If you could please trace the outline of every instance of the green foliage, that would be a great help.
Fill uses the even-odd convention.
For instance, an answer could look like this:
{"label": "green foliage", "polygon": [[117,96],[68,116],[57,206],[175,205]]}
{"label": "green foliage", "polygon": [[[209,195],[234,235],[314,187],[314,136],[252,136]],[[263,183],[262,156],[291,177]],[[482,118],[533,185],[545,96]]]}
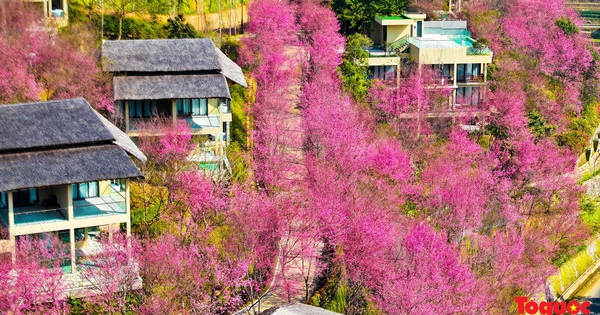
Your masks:
{"label": "green foliage", "polygon": [[[588,180],[595,177],[600,174],[600,168],[593,171],[589,171],[584,173],[579,181],[580,184],[582,184]],[[580,166],[582,165],[577,165]]]}
{"label": "green foliage", "polygon": [[[558,274],[550,277],[549,278],[553,291],[557,294],[562,294],[566,288],[570,285],[584,272],[593,264],[594,260],[585,249],[587,247],[582,247],[581,251],[570,259],[561,265]],[[598,246],[598,240],[594,246]]]}
{"label": "green foliage", "polygon": [[570,35],[579,33],[579,30],[577,26],[570,19],[563,16],[563,17],[559,18],[555,23],[558,27],[562,29],[564,33],[568,36]]}
{"label": "green foliage", "polygon": [[398,15],[403,14],[407,6],[407,0],[334,0],[332,3],[332,10],[337,13],[338,19],[342,25],[342,31],[347,34],[360,33],[365,33],[370,31],[370,26],[376,15]]}
{"label": "green foliage", "polygon": [[[147,20],[138,18],[126,17],[123,20],[122,39],[150,39],[167,38],[167,33],[162,24],[155,20]],[[104,15],[104,37],[111,39],[116,39],[118,35],[119,20],[117,16],[113,15]],[[94,20],[99,30],[101,27],[100,23],[101,23],[99,14],[97,14]]]}
{"label": "green foliage", "polygon": [[248,90],[240,85],[234,85],[230,88],[232,100],[231,98],[232,123],[230,131],[231,141],[239,143],[243,147],[247,146],[248,137],[247,130],[250,126],[247,126],[248,122],[248,117],[245,108],[246,102],[248,95]]}
{"label": "green foliage", "polygon": [[584,10],[580,11],[580,16],[584,18],[593,19],[600,19],[600,11],[592,10]]}
{"label": "green foliage", "polygon": [[489,47],[490,43],[488,39],[486,38],[481,38],[479,39],[473,43],[473,48],[481,50]]}
{"label": "green foliage", "polygon": [[249,4],[247,0],[237,0],[232,2],[228,1],[210,0],[208,0],[204,2],[205,6],[204,12],[207,13],[218,13],[219,11],[226,10],[240,6],[245,4]]}
{"label": "green foliage", "polygon": [[485,128],[488,133],[495,138],[500,140],[504,140],[508,138],[510,134],[508,129],[506,126],[498,125],[492,122],[492,123],[486,125]]}
{"label": "green foliage", "polygon": [[587,139],[590,135],[584,130],[588,130],[590,126],[588,122],[584,119],[580,118],[574,118],[569,125],[569,130],[560,134],[556,135],[557,144],[560,146],[565,146],[576,152],[581,152],[587,143]]}
{"label": "green foliage", "polygon": [[339,67],[342,74],[343,86],[344,90],[348,91],[353,95],[356,100],[361,101],[368,93],[371,86],[370,81],[367,76],[368,66],[368,53],[362,49],[363,47],[372,45],[372,41],[367,37],[361,34],[354,34],[349,36],[347,40],[346,51],[344,52],[342,64]]}
{"label": "green foliage", "polygon": [[227,151],[227,156],[230,162],[232,170],[232,178],[238,182],[243,182],[247,179],[249,174],[250,164],[246,149],[248,146],[248,130],[249,118],[246,113],[245,106],[248,95],[248,90],[238,85],[233,85],[231,88],[231,94],[232,98],[231,102],[232,120],[230,132],[231,141]]}
{"label": "green foliage", "polygon": [[488,149],[491,147],[492,143],[492,138],[491,136],[486,134],[483,134],[478,137],[477,142],[482,148],[487,150]]}
{"label": "green foliage", "polygon": [[534,109],[527,114],[528,122],[528,126],[536,137],[537,138],[544,138],[548,137],[558,128],[554,125],[549,125],[545,118],[536,110]]}
{"label": "green foliage", "polygon": [[147,12],[152,15],[166,15],[170,14],[172,4],[172,0],[152,0],[148,3],[151,4],[147,6]]}
{"label": "green foliage", "polygon": [[588,227],[593,234],[600,232],[600,199],[584,195],[580,200],[580,216],[582,220]]}
{"label": "green foliage", "polygon": [[79,298],[68,297],[67,302],[69,305],[69,314],[74,315],[82,315],[99,314],[103,314],[107,312],[99,305],[95,304],[90,301]]}
{"label": "green foliage", "polygon": [[197,38],[201,36],[197,32],[190,23],[185,22],[183,14],[178,14],[176,17],[167,19],[167,23],[164,27],[167,34],[167,38],[175,39],[186,38]]}
{"label": "green foliage", "polygon": [[239,55],[239,50],[241,46],[241,43],[236,36],[225,36],[220,48],[226,55],[228,57],[236,63]]}
{"label": "green foliage", "polygon": [[165,188],[157,187],[143,183],[131,182],[130,186],[131,212],[131,216],[132,232],[137,235],[144,236],[154,236],[162,234],[166,228],[166,223],[161,220],[161,214],[167,202],[167,193]]}

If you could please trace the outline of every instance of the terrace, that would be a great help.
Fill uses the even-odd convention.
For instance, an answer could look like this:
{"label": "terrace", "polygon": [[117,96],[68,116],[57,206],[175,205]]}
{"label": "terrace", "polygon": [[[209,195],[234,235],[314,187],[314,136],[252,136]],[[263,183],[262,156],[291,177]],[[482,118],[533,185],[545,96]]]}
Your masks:
{"label": "terrace", "polygon": [[[59,198],[65,196],[68,186],[54,186],[56,187],[39,189],[38,192],[42,195],[46,194],[48,197],[39,201],[33,199],[29,205],[14,206],[14,221],[15,227],[19,227],[42,224],[68,222],[70,202],[64,202],[65,198]],[[108,185],[104,192],[98,196],[84,198],[72,200],[73,219],[77,220],[110,215],[126,214],[126,199],[122,192],[111,185]],[[8,207],[6,204],[0,203],[0,216],[2,225],[7,226],[9,222]],[[57,201],[58,200],[63,200],[63,202]]]}

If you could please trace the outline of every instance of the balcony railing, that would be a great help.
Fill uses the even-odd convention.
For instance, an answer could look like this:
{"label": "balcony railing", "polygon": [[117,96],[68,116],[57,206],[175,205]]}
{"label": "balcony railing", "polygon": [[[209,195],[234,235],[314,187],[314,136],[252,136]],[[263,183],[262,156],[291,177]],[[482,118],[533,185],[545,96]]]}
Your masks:
{"label": "balcony railing", "polygon": [[[38,224],[43,223],[50,223],[67,221],[67,218],[62,214],[67,212],[67,208],[53,207],[46,207],[42,205],[31,205],[33,206],[17,207],[14,208],[14,220],[15,226],[21,226]],[[8,208],[0,208],[0,214],[4,222],[8,224],[9,221],[8,216]]]}
{"label": "balcony railing", "polygon": [[489,48],[485,48],[481,49],[471,47],[467,49],[467,55],[491,55],[492,53],[492,52]]}
{"label": "balcony railing", "polygon": [[107,187],[107,190],[98,197],[93,197],[75,200],[73,202],[74,219],[83,219],[111,215],[126,214],[126,200],[125,196],[111,185]]}
{"label": "balcony railing", "polygon": [[457,82],[460,83],[477,83],[484,82],[485,80],[485,76],[482,74],[478,74],[480,75],[472,75],[458,76],[457,78]]}
{"label": "balcony railing", "polygon": [[397,54],[392,50],[386,50],[384,46],[382,45],[373,45],[375,46],[371,46],[364,48],[365,51],[369,53],[369,57],[376,57],[374,58],[381,57],[397,57]]}
{"label": "balcony railing", "polygon": [[435,76],[430,80],[430,84],[443,85],[454,85],[454,80],[453,76]]}

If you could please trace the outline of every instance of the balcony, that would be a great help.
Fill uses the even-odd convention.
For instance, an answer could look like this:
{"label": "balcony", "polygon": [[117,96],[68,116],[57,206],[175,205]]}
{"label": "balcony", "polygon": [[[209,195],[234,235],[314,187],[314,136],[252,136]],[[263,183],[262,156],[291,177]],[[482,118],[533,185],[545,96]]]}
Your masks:
{"label": "balcony", "polygon": [[371,46],[364,48],[363,49],[367,52],[368,52],[370,57],[376,57],[374,58],[381,57],[397,57],[397,53],[393,50],[392,49],[386,50],[384,46],[382,45],[373,45],[375,46]]}
{"label": "balcony", "polygon": [[73,201],[73,214],[75,220],[112,215],[126,214],[126,200],[124,196],[119,193],[116,193],[105,196],[86,198]]}
{"label": "balcony", "polygon": [[492,53],[491,49],[487,48],[477,49],[479,48],[469,47],[467,50],[467,55],[492,55]]}
{"label": "balcony", "polygon": [[450,86],[454,85],[454,79],[452,75],[447,76],[441,75],[439,76],[435,76],[432,78],[431,79],[429,83],[434,85],[447,86],[449,85]]}
{"label": "balcony", "polygon": [[480,75],[473,75],[457,76],[457,82],[460,83],[481,83],[485,82],[485,76],[482,74],[478,74]]}
{"label": "balcony", "polygon": [[[14,208],[14,218],[15,226],[22,226],[33,225],[43,223],[65,222],[67,219],[64,214],[67,213],[67,209],[58,207],[58,205],[54,206],[32,205],[33,206],[18,207]],[[8,208],[0,208],[0,216],[6,225],[8,225]]]}

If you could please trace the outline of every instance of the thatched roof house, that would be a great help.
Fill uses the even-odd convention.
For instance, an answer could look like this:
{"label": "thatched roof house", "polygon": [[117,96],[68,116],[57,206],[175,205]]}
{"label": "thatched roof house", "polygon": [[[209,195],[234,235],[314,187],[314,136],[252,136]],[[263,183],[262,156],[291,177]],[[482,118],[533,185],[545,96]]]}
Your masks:
{"label": "thatched roof house", "polygon": [[209,98],[231,98],[229,91],[229,83],[236,83],[246,87],[246,82],[240,67],[219,50],[210,39],[162,39],[158,40],[132,40],[104,41],[102,45],[103,70],[116,74],[113,80],[115,100],[166,99]]}
{"label": "thatched roof house", "polygon": [[126,135],[94,110],[84,98],[76,99],[0,106],[0,171],[0,191],[7,191],[33,187],[51,186],[119,178],[130,178],[143,176],[129,156],[131,155],[142,161],[146,160],[145,156]]}

